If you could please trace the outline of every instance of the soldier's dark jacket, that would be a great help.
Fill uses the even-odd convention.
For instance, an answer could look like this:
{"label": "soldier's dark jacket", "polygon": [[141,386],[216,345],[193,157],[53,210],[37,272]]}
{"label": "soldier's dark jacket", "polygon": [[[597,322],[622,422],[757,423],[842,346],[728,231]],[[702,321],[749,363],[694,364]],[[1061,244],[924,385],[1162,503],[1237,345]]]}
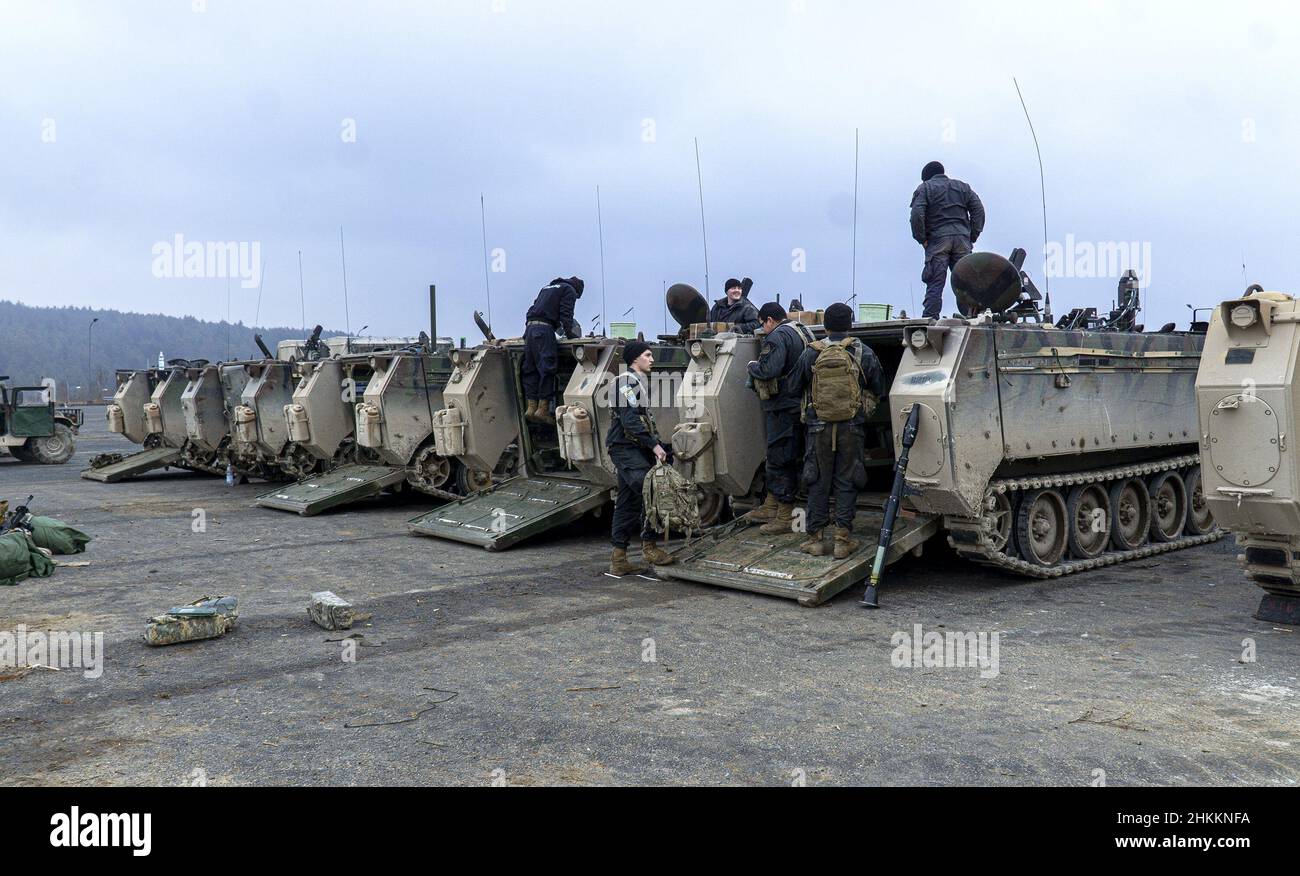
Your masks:
{"label": "soldier's dark jacket", "polygon": [[939,174],[917,187],[911,201],[910,223],[913,237],[919,243],[947,236],[966,237],[973,244],[982,232],[985,222],[985,210],[979,198],[969,185],[962,181]]}
{"label": "soldier's dark jacket", "polygon": [[573,339],[581,336],[581,328],[574,318],[575,307],[578,296],[576,289],[563,279],[558,278],[540,290],[533,304],[527,312],[526,317],[527,321],[540,320],[549,322],[555,330],[564,332],[567,338]]}
{"label": "soldier's dark jacket", "polygon": [[708,316],[708,322],[721,322],[734,324],[736,332],[752,334],[762,325],[758,312],[758,308],[743,296],[734,304],[725,296],[713,303]]}
{"label": "soldier's dark jacket", "polygon": [[760,402],[763,410],[782,410],[799,409],[802,389],[793,385],[790,378],[799,362],[799,358],[807,345],[796,324],[787,319],[774,328],[772,332],[763,339],[758,360],[748,365],[748,374],[755,380],[778,380],[778,390],[775,395]]}
{"label": "soldier's dark jacket", "polygon": [[[811,398],[813,367],[820,352],[809,346],[799,358],[791,382],[803,399],[805,425],[811,428],[826,425],[816,415]],[[862,388],[880,399],[886,394],[883,371],[878,358],[870,348],[859,340],[854,346],[860,368],[859,383]],[[837,342],[847,337],[847,333],[829,333],[825,339],[829,342]],[[861,412],[846,423],[859,424],[865,422],[865,415]]]}
{"label": "soldier's dark jacket", "polygon": [[653,416],[646,405],[649,400],[649,388],[645,379],[636,372],[630,369],[617,378],[615,389],[616,396],[613,403],[613,417],[607,434],[606,445],[612,452],[633,450],[640,451],[652,458],[654,445],[661,443]]}

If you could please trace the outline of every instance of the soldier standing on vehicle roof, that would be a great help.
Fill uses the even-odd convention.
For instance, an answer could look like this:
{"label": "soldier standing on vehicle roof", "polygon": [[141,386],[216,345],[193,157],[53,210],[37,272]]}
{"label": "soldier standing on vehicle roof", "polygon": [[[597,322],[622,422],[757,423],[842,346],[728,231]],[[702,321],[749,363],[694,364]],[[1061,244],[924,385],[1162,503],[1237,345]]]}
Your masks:
{"label": "soldier standing on vehicle roof", "polygon": [[708,319],[709,323],[729,323],[733,325],[735,332],[743,334],[753,334],[760,326],[761,322],[757,309],[747,298],[753,282],[750,278],[742,280],[728,279],[724,287],[725,296],[715,301],[709,312]]}
{"label": "soldier standing on vehicle roof", "polygon": [[925,262],[921,279],[926,285],[923,318],[936,319],[940,317],[944,289],[949,271],[962,258],[970,253],[985,225],[985,211],[979,197],[965,182],[947,177],[941,162],[931,161],[922,169],[922,183],[915,191],[911,202],[910,221],[913,238],[925,248]]}
{"label": "soldier standing on vehicle roof", "polygon": [[806,346],[815,340],[810,328],[792,320],[780,304],[769,301],[759,312],[764,334],[758,360],[748,363],[748,373],[759,396],[765,416],[766,450],[766,496],[764,504],[747,515],[747,520],[763,523],[761,531],[770,535],[791,530],[798,487],[798,476],[803,457],[804,432],[799,415],[801,397],[799,388],[793,385],[790,379]]}
{"label": "soldier standing on vehicle roof", "polygon": [[828,551],[822,535],[830,519],[829,502],[833,491],[835,499],[833,557],[844,560],[861,546],[851,537],[858,493],[867,485],[864,455],[865,420],[875,409],[885,390],[881,366],[874,352],[859,340],[848,336],[853,320],[850,306],[837,302],[826,310],[824,320],[827,337],[810,345],[801,355],[792,381],[804,397],[804,421],[807,428],[807,450],[803,473],[807,496],[807,539],[799,545],[802,552],[823,557]]}
{"label": "soldier standing on vehicle roof", "polygon": [[617,472],[617,492],[612,521],[611,541],[613,548],[609,572],[617,576],[639,573],[645,569],[628,561],[627,550],[633,533],[640,530],[642,558],[650,565],[671,565],[675,559],[658,546],[656,535],[644,517],[643,486],[646,475],[656,462],[665,462],[669,456],[668,448],[660,440],[654,418],[648,408],[650,397],[650,376],[654,358],[648,344],[638,340],[628,341],[623,350],[623,359],[629,370],[616,380],[611,423],[605,442]]}
{"label": "soldier standing on vehicle roof", "polygon": [[561,330],[568,339],[581,337],[581,327],[574,318],[575,305],[584,290],[584,283],[580,278],[572,277],[568,279],[557,278],[541,290],[526,315],[526,326],[524,336],[525,349],[521,369],[521,378],[527,403],[525,418],[533,422],[555,424],[551,408],[556,395],[556,374],[558,369],[556,332]]}

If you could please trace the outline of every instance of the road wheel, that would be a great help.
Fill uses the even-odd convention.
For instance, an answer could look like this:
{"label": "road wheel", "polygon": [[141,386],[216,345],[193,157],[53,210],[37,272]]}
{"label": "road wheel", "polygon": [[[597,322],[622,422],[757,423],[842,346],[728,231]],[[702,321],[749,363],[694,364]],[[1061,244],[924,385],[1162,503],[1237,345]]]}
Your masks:
{"label": "road wheel", "polygon": [[1194,466],[1183,475],[1185,492],[1188,498],[1188,510],[1185,526],[1185,530],[1188,535],[1197,536],[1209,533],[1215,526],[1211,511],[1202,489],[1201,471],[1199,466]]}
{"label": "road wheel", "polygon": [[37,461],[43,464],[62,464],[67,462],[72,456],[75,451],[75,441],[73,432],[68,426],[62,423],[55,423],[53,434],[44,437],[29,439],[29,443]]}
{"label": "road wheel", "polygon": [[1109,489],[1111,527],[1110,532],[1112,545],[1117,550],[1134,550],[1146,544],[1150,533],[1151,509],[1150,495],[1144,482],[1136,477],[1117,481]]}
{"label": "road wheel", "polygon": [[1110,539],[1110,503],[1106,490],[1096,483],[1074,486],[1066,497],[1067,517],[1070,523],[1069,534],[1069,548],[1071,556],[1078,559],[1093,559],[1105,551]]}
{"label": "road wheel", "polygon": [[727,496],[721,492],[709,490],[700,497],[699,506],[701,525],[706,528],[713,526],[721,521],[729,505]]}
{"label": "road wheel", "polygon": [[1186,521],[1188,508],[1186,488],[1182,479],[1174,472],[1164,472],[1151,477],[1148,482],[1148,489],[1151,500],[1151,513],[1150,536],[1152,541],[1163,542],[1173,541],[1181,535]]}
{"label": "road wheel", "polygon": [[458,463],[458,470],[456,474],[456,481],[457,491],[462,495],[468,496],[487,489],[492,486],[492,477],[490,472],[470,468]]}
{"label": "road wheel", "polygon": [[1061,560],[1068,545],[1066,503],[1055,489],[1028,490],[1021,500],[1017,516],[1016,537],[1022,557],[1031,563],[1042,566],[1052,566]]}

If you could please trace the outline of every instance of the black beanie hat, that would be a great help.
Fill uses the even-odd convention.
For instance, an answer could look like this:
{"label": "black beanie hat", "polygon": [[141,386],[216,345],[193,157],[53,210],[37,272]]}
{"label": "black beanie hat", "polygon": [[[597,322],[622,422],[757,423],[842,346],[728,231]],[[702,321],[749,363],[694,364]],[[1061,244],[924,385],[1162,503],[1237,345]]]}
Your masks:
{"label": "black beanie hat", "polygon": [[835,303],[826,309],[824,316],[824,326],[827,331],[838,332],[846,332],[851,328],[853,320],[853,310],[845,303]]}
{"label": "black beanie hat", "polygon": [[937,161],[931,161],[923,168],[921,176],[923,182],[928,180],[937,175],[945,173],[944,165]]}
{"label": "black beanie hat", "polygon": [[625,344],[622,355],[626,366],[631,367],[632,363],[645,352],[650,349],[650,345],[641,340],[632,340]]}
{"label": "black beanie hat", "polygon": [[724,294],[732,288],[739,287],[743,289],[743,285],[741,281],[734,278],[729,278],[724,285]]}
{"label": "black beanie hat", "polygon": [[571,277],[566,282],[574,288],[578,297],[582,296],[585,286],[584,281],[577,277]]}

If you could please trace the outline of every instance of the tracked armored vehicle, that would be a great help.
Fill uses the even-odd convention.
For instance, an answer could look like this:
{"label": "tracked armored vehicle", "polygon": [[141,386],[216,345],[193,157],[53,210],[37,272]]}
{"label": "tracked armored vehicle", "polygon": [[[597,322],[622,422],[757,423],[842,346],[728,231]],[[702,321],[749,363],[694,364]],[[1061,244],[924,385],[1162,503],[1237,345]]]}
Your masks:
{"label": "tracked armored vehicle", "polygon": [[[505,479],[490,488],[415,518],[407,524],[413,533],[463,542],[499,551],[545,533],[606,507],[617,481],[603,442],[609,423],[608,391],[622,367],[623,338],[590,337],[558,342],[558,384],[565,386],[555,425],[532,423],[524,419],[525,402],[519,377],[523,348],[522,340],[494,341],[476,348],[451,351],[453,370],[443,391],[443,408],[433,415],[436,453],[456,459],[469,471],[495,471]],[[664,388],[652,394],[651,410],[665,439],[678,420],[673,394],[687,363],[682,347],[664,342],[652,347],[656,358],[652,380]]]}
{"label": "tracked armored vehicle", "polygon": [[[941,534],[964,559],[1019,575],[1046,579],[1206,542],[1220,536],[1201,502],[1193,387],[1204,336],[1189,332],[1144,333],[1134,323],[1139,303],[1136,276],[1121,279],[1118,305],[1104,318],[1093,310],[1075,311],[1054,325],[1040,312],[1038,291],[1021,269],[1023,250],[1009,260],[988,252],[966,257],[953,273],[958,302],[967,318],[855,324],[851,333],[873,349],[883,365],[888,391],[867,424],[867,482],[855,528],[864,544],[845,561],[799,553],[800,532],[767,537],[738,520],[677,552],[678,564],[657,570],[660,576],[780,595],[814,606],[863,579],[870,568],[903,425],[914,407],[920,407],[919,430],[906,475],[907,499],[885,562],[893,562]],[[722,335],[690,343],[691,364],[673,444],[678,465],[694,480],[751,502],[760,495],[763,421],[757,398],[744,385],[745,364],[757,357],[758,340]]]}
{"label": "tracked armored vehicle", "polygon": [[1197,400],[1202,476],[1200,500],[1212,516],[1236,536],[1247,577],[1266,590],[1255,617],[1273,623],[1300,624],[1300,467],[1293,461],[1300,408],[1297,402],[1300,343],[1300,303],[1292,296],[1252,286],[1243,297],[1226,301],[1213,309],[1197,381]]}

